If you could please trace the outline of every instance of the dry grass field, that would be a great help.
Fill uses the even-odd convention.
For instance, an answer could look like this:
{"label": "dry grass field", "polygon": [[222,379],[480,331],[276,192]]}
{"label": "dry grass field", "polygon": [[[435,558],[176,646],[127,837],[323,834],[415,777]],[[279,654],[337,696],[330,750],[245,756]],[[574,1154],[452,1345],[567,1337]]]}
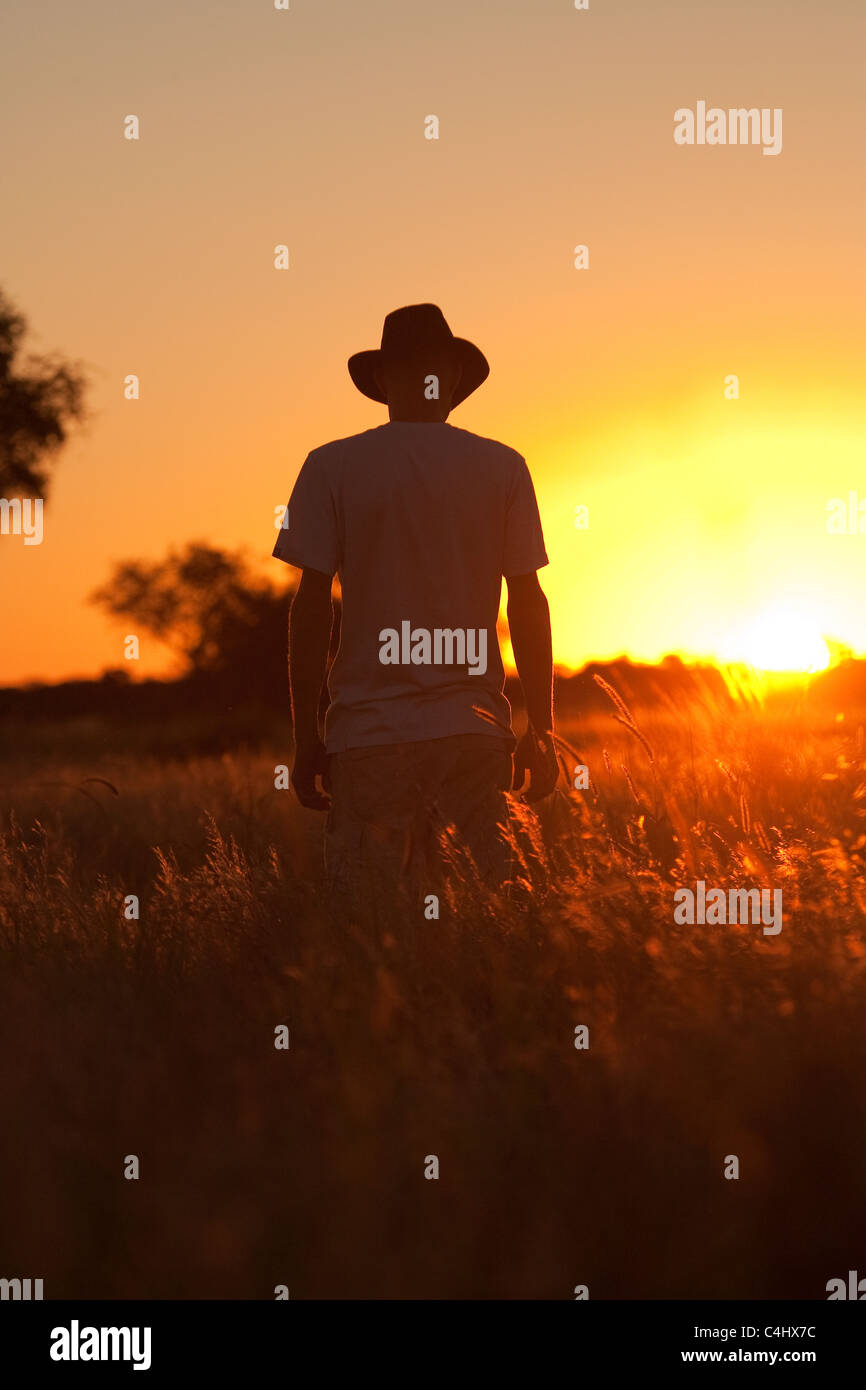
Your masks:
{"label": "dry grass field", "polygon": [[[640,738],[611,712],[563,733],[589,766],[590,790],[561,792],[539,814],[515,808],[522,882],[512,898],[486,896],[454,868],[437,922],[404,910],[374,924],[360,901],[349,914],[334,912],[321,892],[320,821],[273,784],[287,748],[181,761],[101,744],[98,728],[44,735],[37,758],[23,730],[0,767],[4,819],[0,861],[0,1274],[45,1278],[45,1297],[270,1298],[285,1283],[292,1298],[565,1298],[586,1283],[591,1298],[825,1298],[826,1281],[862,1264],[866,1243],[863,1178],[866,1167],[866,876],[866,748],[858,719],[809,716],[798,702],[723,708],[698,699],[688,707],[639,713]],[[771,886],[783,889],[784,930],[673,923],[673,890],[701,879],[714,886]],[[122,1176],[128,1154],[140,1158],[139,1181]],[[290,1049],[274,1049],[277,1025],[289,1025]],[[123,916],[128,894],[140,898],[139,921]],[[425,1158],[439,1157],[439,1181],[424,1179]],[[574,1048],[576,1025],[589,1026],[589,1049]],[[739,1156],[739,1181],[722,1176],[730,1154]]]}

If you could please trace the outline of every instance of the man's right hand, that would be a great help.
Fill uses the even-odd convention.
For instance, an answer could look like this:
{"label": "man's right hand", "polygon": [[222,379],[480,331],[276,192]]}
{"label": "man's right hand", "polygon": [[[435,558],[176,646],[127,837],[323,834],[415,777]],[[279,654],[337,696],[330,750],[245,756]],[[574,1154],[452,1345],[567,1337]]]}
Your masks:
{"label": "man's right hand", "polygon": [[519,741],[514,756],[515,773],[514,778],[514,790],[519,790],[523,787],[526,771],[530,773],[530,783],[525,793],[525,799],[529,804],[549,795],[554,789],[559,777],[559,766],[551,730],[539,733],[531,725]]}
{"label": "man's right hand", "polygon": [[[296,795],[301,804],[310,809],[326,811],[330,808],[330,798],[326,793],[331,789],[328,774],[328,756],[321,740],[317,737],[313,741],[299,743],[296,749],[291,778],[291,782]],[[318,789],[316,782],[317,776],[321,778],[323,790]]]}

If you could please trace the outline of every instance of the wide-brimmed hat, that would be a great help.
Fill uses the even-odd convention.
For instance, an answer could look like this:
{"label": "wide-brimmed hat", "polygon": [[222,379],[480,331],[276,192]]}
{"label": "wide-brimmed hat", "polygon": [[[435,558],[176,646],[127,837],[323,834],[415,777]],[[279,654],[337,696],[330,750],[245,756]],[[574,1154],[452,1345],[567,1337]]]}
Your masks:
{"label": "wide-brimmed hat", "polygon": [[481,351],[469,341],[453,334],[439,307],[433,304],[417,304],[403,307],[389,313],[384,321],[380,348],[358,352],[348,359],[348,370],[355,385],[365,396],[385,404],[387,399],[376,382],[375,371],[384,361],[409,357],[416,358],[427,349],[436,350],[447,347],[454,351],[462,372],[451,403],[455,407],[479,387],[489,374],[489,364]]}

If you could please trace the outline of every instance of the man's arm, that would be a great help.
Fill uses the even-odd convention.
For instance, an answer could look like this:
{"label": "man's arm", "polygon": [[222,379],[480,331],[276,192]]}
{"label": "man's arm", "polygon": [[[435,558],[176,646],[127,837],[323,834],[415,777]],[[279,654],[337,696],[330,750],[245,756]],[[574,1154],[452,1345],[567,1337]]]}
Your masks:
{"label": "man's arm", "polygon": [[327,810],[330,804],[329,799],[316,785],[317,774],[324,778],[327,772],[327,758],[319,730],[318,717],[321,695],[326,673],[332,620],[331,575],[304,567],[300,584],[291,607],[289,630],[289,674],[295,748],[295,756],[291,780],[296,794],[303,805],[313,809]]}
{"label": "man's arm", "polygon": [[535,573],[506,578],[508,591],[507,616],[512,647],[526,705],[529,721],[539,733],[550,733],[553,723],[553,674],[551,629],[548,602]]}
{"label": "man's arm", "polygon": [[515,789],[522,787],[525,773],[529,769],[531,780],[525,797],[531,802],[540,799],[554,790],[559,770],[552,736],[553,722],[553,663],[549,607],[536,572],[506,578],[508,591],[507,616],[512,648],[527,710],[529,728],[519,742],[515,754]]}

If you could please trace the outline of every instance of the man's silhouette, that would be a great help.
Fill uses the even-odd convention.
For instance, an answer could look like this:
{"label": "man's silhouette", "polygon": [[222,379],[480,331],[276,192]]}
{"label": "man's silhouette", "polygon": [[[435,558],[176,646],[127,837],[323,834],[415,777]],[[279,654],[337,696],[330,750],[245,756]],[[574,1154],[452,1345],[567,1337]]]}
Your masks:
{"label": "man's silhouette", "polygon": [[[330,882],[361,895],[373,880],[393,893],[402,878],[425,890],[434,876],[440,830],[449,825],[486,880],[499,884],[508,877],[506,788],[521,787],[528,769],[530,801],[551,793],[558,775],[552,735],[552,659],[549,609],[535,572],[548,563],[532,482],[524,458],[505,445],[453,427],[446,418],[489,374],[488,362],[474,345],[453,335],[438,307],[424,303],[396,310],[385,319],[380,349],[356,353],[347,363],[353,382],[367,396],[388,405],[389,423],[311,451],[298,477],[273,555],[303,570],[290,621],[290,676],[295,745],[292,785],[303,806],[328,811],[324,856]],[[530,725],[515,749],[496,627],[503,575],[508,585],[507,613],[512,645]],[[329,649],[332,577],[338,572],[342,591],[341,643],[328,678],[330,699],[322,743],[318,714]]]}

